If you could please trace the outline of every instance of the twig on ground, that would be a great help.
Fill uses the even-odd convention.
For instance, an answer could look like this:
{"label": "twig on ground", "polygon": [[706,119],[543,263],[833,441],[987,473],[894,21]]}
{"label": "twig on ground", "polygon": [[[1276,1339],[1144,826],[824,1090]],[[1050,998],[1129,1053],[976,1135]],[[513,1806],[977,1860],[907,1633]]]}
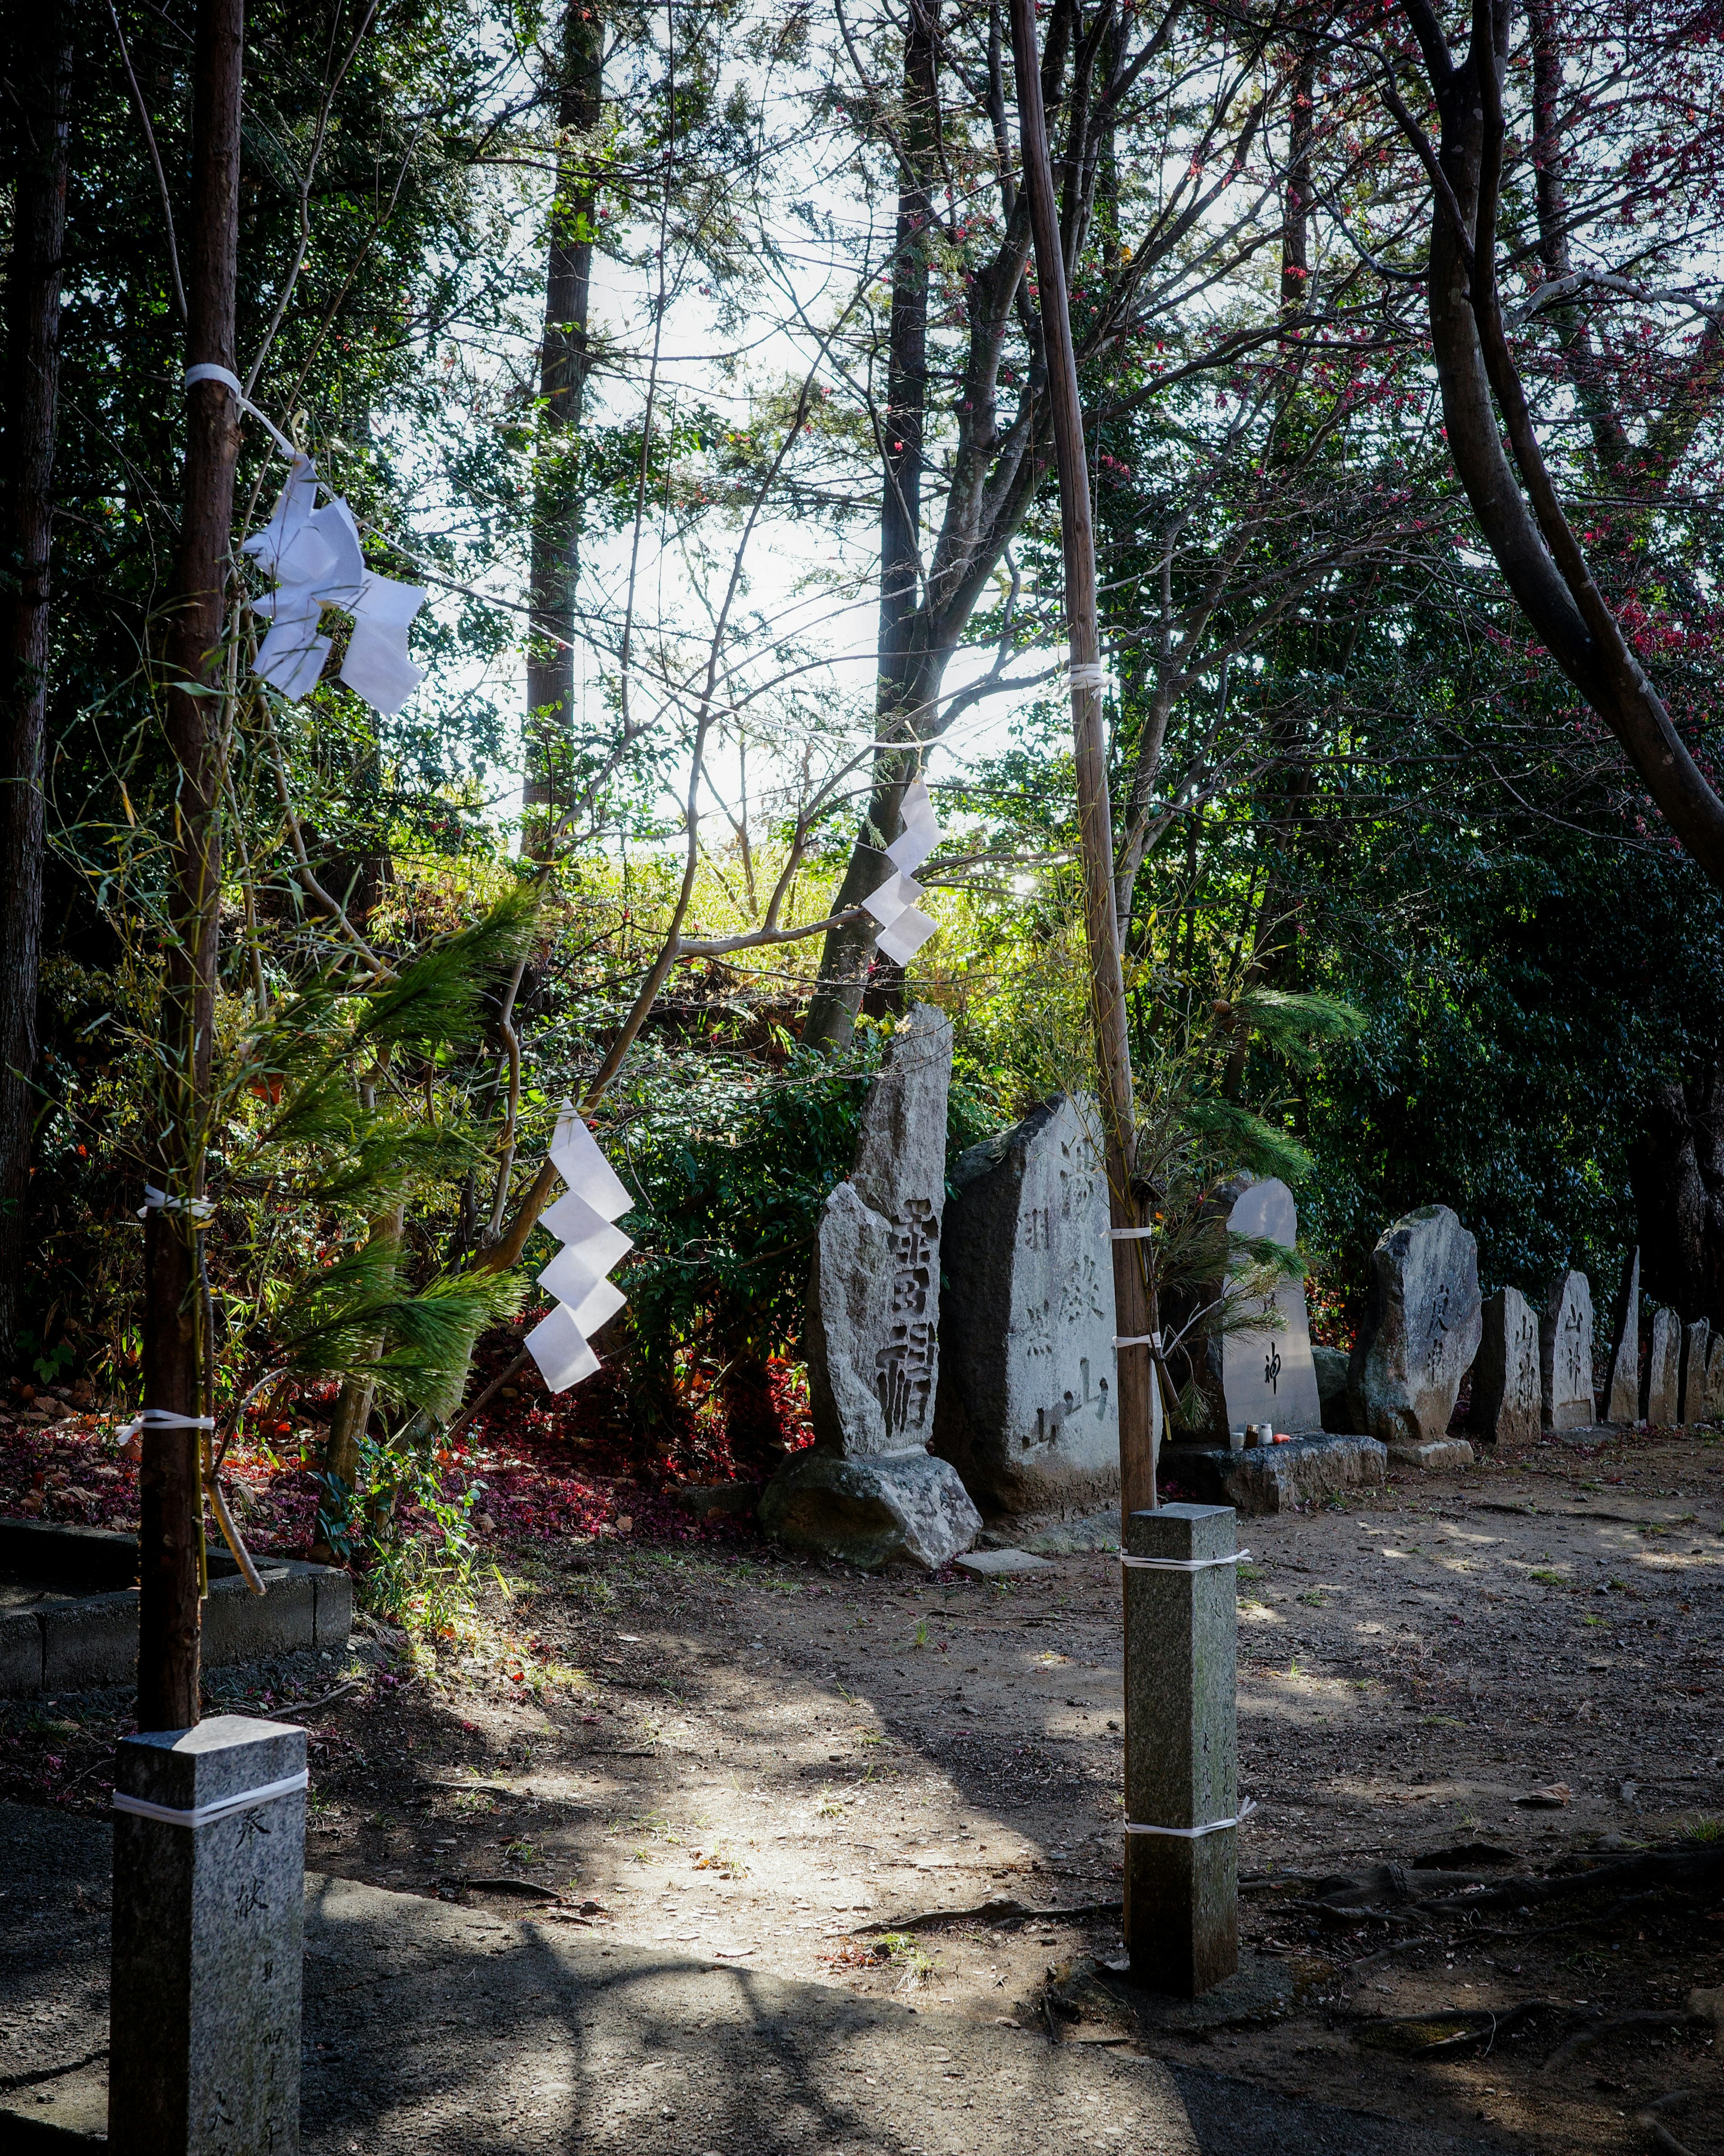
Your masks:
{"label": "twig on ground", "polygon": [[357,1678],[344,1682],[328,1693],[312,1702],[297,1704],[280,1712],[274,1718],[283,1721],[290,1721],[296,1716],[313,1712],[346,1695],[361,1688],[365,1681],[363,1678]]}

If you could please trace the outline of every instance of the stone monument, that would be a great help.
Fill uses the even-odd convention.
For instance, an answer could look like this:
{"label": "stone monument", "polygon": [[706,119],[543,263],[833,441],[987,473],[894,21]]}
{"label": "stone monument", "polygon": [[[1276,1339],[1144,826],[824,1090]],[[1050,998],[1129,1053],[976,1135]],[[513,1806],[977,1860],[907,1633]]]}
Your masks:
{"label": "stone monument", "polygon": [[761,1495],[761,1523],[780,1541],[873,1568],[898,1560],[937,1568],[972,1542],[982,1522],[951,1464],[929,1456],[939,1367],[938,1307],[945,1188],[945,1142],[952,1047],[951,1023],[933,1006],[917,1003],[895,1029],[865,1101],[852,1174],[830,1194],[820,1218],[809,1286],[806,1343],[815,1445],[792,1459]]}
{"label": "stone monument", "polygon": [[1704,1317],[1683,1328],[1680,1364],[1679,1423],[1693,1425],[1705,1420],[1706,1411],[1706,1375],[1711,1332],[1709,1322]]}
{"label": "stone monument", "polygon": [[1411,1213],[1386,1229],[1373,1250],[1368,1297],[1349,1369],[1349,1398],[1357,1429],[1389,1445],[1441,1440],[1448,1428],[1460,1383],[1479,1347],[1482,1329],[1475,1241],[1449,1207],[1430,1205]]}
{"label": "stone monument", "polygon": [[1724,1330],[1713,1334],[1708,1357],[1706,1402],[1706,1420],[1713,1424],[1724,1422]]}
{"label": "stone monument", "polygon": [[1589,1284],[1584,1274],[1571,1270],[1558,1275],[1552,1287],[1540,1330],[1540,1365],[1543,1427],[1555,1430],[1593,1425],[1597,1420],[1593,1365],[1593,1314]]}
{"label": "stone monument", "polygon": [[301,1727],[238,1716],[215,1716],[191,1729],[130,1736],[118,1746],[115,1792],[108,2148],[117,2156],[252,2156],[252,2151],[291,2156],[300,2145],[300,2077],[306,1734]]}
{"label": "stone monument", "polygon": [[1119,1490],[1119,1433],[1113,1342],[1116,1327],[1108,1196],[1095,1103],[1060,1095],[1009,1129],[967,1150],[954,1165],[942,1234],[939,1380],[934,1419],[934,1450],[957,1468],[972,1496],[986,1512],[1018,1513],[1077,1499],[1104,1500]]}
{"label": "stone monument", "polygon": [[[1222,1383],[1227,1424],[1230,1432],[1255,1423],[1271,1423],[1276,1433],[1309,1434],[1323,1429],[1322,1409],[1311,1346],[1303,1276],[1284,1277],[1249,1313],[1266,1320],[1264,1328],[1222,1335]],[[1272,1178],[1249,1183],[1235,1200],[1229,1217],[1229,1233],[1293,1249],[1297,1242],[1297,1213],[1292,1194],[1284,1182]]]}
{"label": "stone monument", "polygon": [[1680,1342],[1680,1320],[1675,1312],[1661,1308],[1654,1312],[1650,1348],[1643,1383],[1642,1420],[1656,1426],[1673,1426],[1678,1419]]}
{"label": "stone monument", "polygon": [[1505,1286],[1483,1304],[1481,1342],[1474,1363],[1467,1427],[1472,1434],[1488,1442],[1535,1440],[1538,1435],[1542,1414],[1538,1324],[1530,1305],[1518,1290]]}
{"label": "stone monument", "polygon": [[1606,1385],[1604,1420],[1610,1424],[1632,1424],[1639,1419],[1640,1409],[1639,1317],[1640,1262],[1638,1245],[1632,1250],[1624,1266],[1617,1299],[1612,1350]]}

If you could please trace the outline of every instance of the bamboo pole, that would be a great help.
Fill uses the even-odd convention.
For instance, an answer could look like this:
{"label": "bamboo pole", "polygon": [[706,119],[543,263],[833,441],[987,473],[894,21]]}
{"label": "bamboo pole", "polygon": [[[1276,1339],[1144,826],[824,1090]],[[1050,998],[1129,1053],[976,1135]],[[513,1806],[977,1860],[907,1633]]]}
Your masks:
{"label": "bamboo pole", "polygon": [[1095,561],[1080,398],[1043,100],[1033,0],[1012,0],[1011,19],[1025,189],[1029,195],[1060,497],[1072,711],[1090,992],[1110,1201],[1116,1323],[1120,1338],[1137,1343],[1118,1349],[1117,1367],[1121,1517],[1156,1507],[1152,1317],[1141,1241],[1116,1233],[1140,1226],[1131,1179],[1135,1152],[1135,1103],[1113,883],[1113,843],[1102,701]]}

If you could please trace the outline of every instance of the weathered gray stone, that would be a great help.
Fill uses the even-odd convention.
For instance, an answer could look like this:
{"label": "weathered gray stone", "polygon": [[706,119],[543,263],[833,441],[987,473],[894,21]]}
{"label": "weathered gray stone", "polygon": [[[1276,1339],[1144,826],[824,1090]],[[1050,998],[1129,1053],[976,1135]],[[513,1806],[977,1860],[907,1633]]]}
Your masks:
{"label": "weathered gray stone", "polygon": [[1163,1455],[1164,1469],[1199,1503],[1226,1503],[1243,1514],[1260,1515],[1291,1512],[1341,1490],[1383,1483],[1386,1478],[1388,1454],[1382,1442],[1362,1435],[1335,1435],[1290,1440],[1289,1443],[1248,1450],[1183,1447]]}
{"label": "weathered gray stone", "polygon": [[955,1470],[946,1461],[921,1452],[845,1460],[813,1449],[798,1454],[762,1491],[758,1512],[763,1530],[788,1547],[816,1551],[868,1571],[896,1563],[912,1563],[935,1571],[971,1545],[981,1527],[981,1519]]}
{"label": "weathered gray stone", "polygon": [[1710,1322],[1703,1318],[1683,1328],[1679,1391],[1680,1395],[1679,1421],[1684,1424],[1696,1424],[1705,1419],[1706,1407],[1706,1369],[1711,1334]]}
{"label": "weathered gray stone", "polygon": [[955,1466],[976,1502],[988,1513],[1020,1513],[1117,1492],[1119,1440],[1112,1342],[1116,1329],[1107,1192],[1094,1103],[1059,1096],[1013,1127],[968,1150],[955,1163],[942,1237],[939,1383],[932,1449]]}
{"label": "weathered gray stone", "polygon": [[[1228,1430],[1268,1420],[1278,1433],[1311,1433],[1322,1430],[1322,1410],[1311,1348],[1303,1276],[1281,1279],[1255,1313],[1280,1322],[1273,1329],[1224,1333],[1222,1338],[1222,1379]],[[1293,1194],[1283,1181],[1270,1178],[1249,1183],[1236,1199],[1229,1215],[1229,1233],[1293,1249],[1297,1241],[1297,1213]]]}
{"label": "weathered gray stone", "polygon": [[0,1613],[0,1697],[33,1696],[40,1691],[44,1665],[44,1636],[39,1616],[34,1610],[25,1609]]}
{"label": "weathered gray stone", "polygon": [[1551,1289],[1539,1333],[1542,1427],[1551,1430],[1593,1424],[1598,1417],[1593,1390],[1593,1315],[1589,1283],[1583,1274],[1571,1270],[1558,1275]]}
{"label": "weathered gray stone", "polygon": [[1483,1304],[1481,1341],[1472,1368],[1470,1402],[1467,1419],[1468,1430],[1486,1442],[1534,1440],[1541,1427],[1541,1389],[1538,1322],[1525,1297],[1513,1287],[1503,1287]]}
{"label": "weathered gray stone", "polygon": [[983,1577],[1021,1575],[1053,1568],[1049,1559],[1018,1548],[973,1551],[957,1556],[953,1561],[957,1568]]}
{"label": "weathered gray stone", "polygon": [[1460,1469],[1474,1466],[1476,1458],[1472,1445],[1465,1439],[1449,1437],[1412,1443],[1393,1443],[1388,1447],[1388,1460],[1396,1465],[1411,1466],[1426,1471]]}
{"label": "weathered gray stone", "polygon": [[1655,1426],[1674,1426],[1678,1420],[1680,1349],[1680,1324],[1676,1312],[1662,1307],[1654,1312],[1649,1353],[1643,1379],[1642,1419]]}
{"label": "weathered gray stone", "polygon": [[1639,1419],[1640,1410],[1639,1337],[1639,1327],[1640,1253],[1636,1245],[1625,1261],[1614,1310],[1613,1342],[1606,1386],[1604,1413],[1606,1422],[1631,1424]]}
{"label": "weathered gray stone", "polygon": [[1315,1343],[1311,1350],[1321,1404],[1321,1426],[1326,1432],[1347,1435],[1352,1429],[1347,1382],[1350,1358],[1347,1351]]}
{"label": "weathered gray stone", "polygon": [[1475,1242],[1449,1207],[1430,1206],[1410,1213],[1386,1229],[1373,1250],[1367,1304],[1350,1365],[1349,1396],[1356,1428],[1382,1440],[1439,1438],[1445,1435],[1460,1383],[1477,1350],[1482,1330]]}
{"label": "weathered gray stone", "polygon": [[931,1435],[938,1368],[938,1306],[947,1111],[952,1050],[951,1023],[935,1008],[917,1004],[895,1034],[864,1106],[854,1170],[830,1194],[819,1223],[809,1296],[808,1344],[810,1403],[818,1448],[844,1458],[870,1457],[923,1449]]}
{"label": "weathered gray stone", "polygon": [[1724,1329],[1713,1335],[1708,1355],[1706,1419],[1710,1423],[1724,1422]]}
{"label": "weathered gray stone", "polygon": [[285,1780],[305,1769],[306,1738],[301,1728],[237,1716],[218,1716],[188,1731],[155,1732],[122,1740],[116,1758],[108,2148],[123,2156],[291,2156],[298,2148],[305,1797],[304,1787],[192,1824],[139,1816],[122,1808],[126,1796],[186,1813]]}
{"label": "weathered gray stone", "polygon": [[[1133,1980],[1152,1991],[1196,1997],[1234,1974],[1238,1965],[1238,1829],[1230,1824],[1198,1836],[1132,1832],[1131,1825],[1189,1829],[1234,1820],[1238,1812],[1236,1709],[1237,1591],[1234,1567],[1222,1563],[1188,1572],[1127,1567],[1125,1571],[1125,1938]],[[1127,1555],[1183,1562],[1228,1557],[1238,1548],[1236,1517],[1231,1507],[1179,1504],[1131,1515],[1125,1524]]]}

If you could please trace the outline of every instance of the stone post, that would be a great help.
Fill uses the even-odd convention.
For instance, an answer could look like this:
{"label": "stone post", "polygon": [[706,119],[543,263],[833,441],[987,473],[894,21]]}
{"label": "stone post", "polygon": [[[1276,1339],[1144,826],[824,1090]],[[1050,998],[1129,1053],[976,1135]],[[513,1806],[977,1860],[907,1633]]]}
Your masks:
{"label": "stone post", "polygon": [[[1126,1746],[1125,1937],[1132,1979],[1158,1993],[1197,1997],[1235,1973],[1238,1964],[1237,1830],[1230,1825],[1199,1835],[1133,1832],[1131,1825],[1190,1830],[1235,1819],[1238,1810],[1236,1720],[1236,1589],[1234,1565],[1214,1563],[1193,1570],[1124,1568]],[[1232,1507],[1174,1504],[1128,1517],[1126,1555],[1178,1562],[1229,1557],[1237,1550],[1235,1513]]]}
{"label": "stone post", "polygon": [[112,2156],[293,2156],[298,2147],[306,1735],[300,1727],[239,1716],[218,1716],[187,1730],[140,1734],[120,1743],[116,1764],[108,2146]]}

